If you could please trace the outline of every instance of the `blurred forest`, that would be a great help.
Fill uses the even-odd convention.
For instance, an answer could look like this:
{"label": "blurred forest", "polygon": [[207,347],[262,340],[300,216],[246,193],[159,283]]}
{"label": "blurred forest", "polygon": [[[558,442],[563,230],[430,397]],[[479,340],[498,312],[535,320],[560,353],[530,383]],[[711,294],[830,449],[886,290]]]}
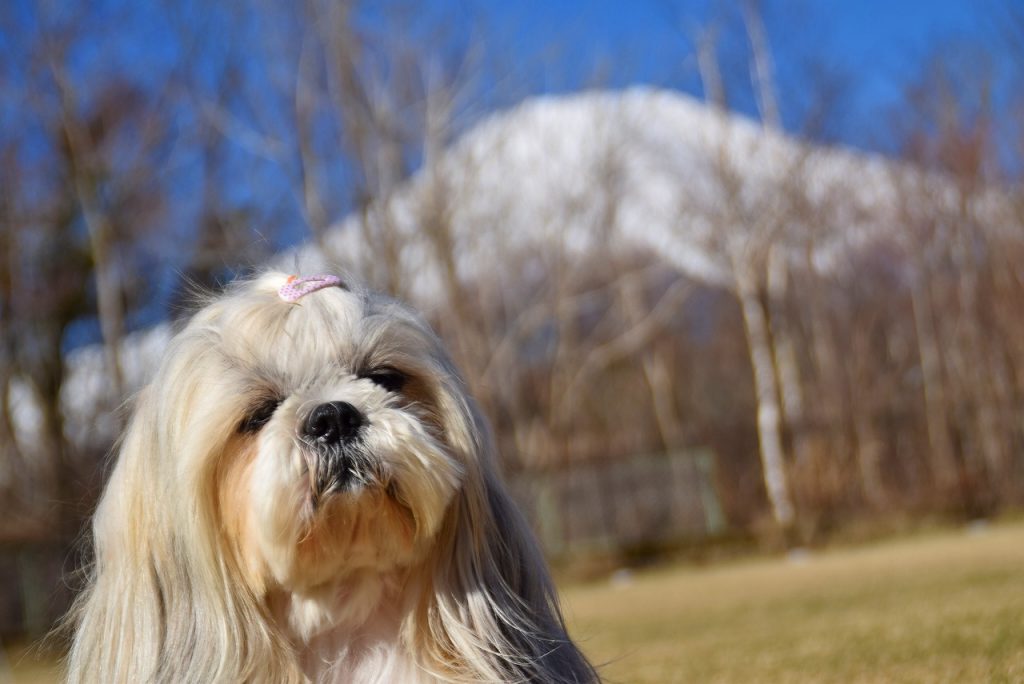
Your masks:
{"label": "blurred forest", "polygon": [[[502,267],[463,268],[455,204],[465,193],[444,170],[451,144],[488,113],[520,101],[530,88],[512,61],[441,16],[424,15],[413,3],[310,0],[288,3],[220,1],[199,3],[4,3],[0,8],[0,560],[0,634],[45,632],[72,594],[83,526],[99,495],[116,429],[166,335],[142,332],[187,314],[190,287],[216,287],[306,240],[334,261],[332,234],[347,229],[372,253],[355,270],[375,287],[413,301],[423,297],[416,276],[430,269],[441,305],[424,306],[495,427],[507,473],[552,554],[637,554],[729,535],[782,547],[818,542],[855,521],[935,517],[977,518],[1021,508],[1024,498],[1024,11],[999,4],[990,42],[937,49],[888,115],[857,123],[884,141],[890,159],[870,165],[888,190],[876,203],[864,198],[865,176],[856,171],[821,180],[813,151],[834,142],[834,117],[841,115],[845,77],[811,68],[798,94],[781,89],[774,78],[773,49],[758,2],[735,3],[702,25],[680,25],[707,106],[723,118],[743,92],[753,99],[765,140],[791,140],[771,182],[752,197],[728,137],[700,173],[719,199],[703,211],[700,243],[722,277],[705,280],[675,268],[655,249],[618,249],[618,157],[630,151],[609,147],[586,206],[567,209],[584,213],[596,237],[585,251],[558,240],[498,252]],[[510,235],[499,208],[472,227],[473,242],[506,245]],[[420,188],[413,216],[418,262],[401,255],[410,220],[401,199],[413,176]],[[799,121],[782,121],[780,102],[801,97]],[[847,244],[823,266],[819,251],[838,236]],[[564,213],[537,217],[557,236]],[[74,368],[96,368],[86,382],[72,379]],[[129,44],[118,39],[122,30],[142,36]],[[998,41],[1001,62],[986,51]]]}

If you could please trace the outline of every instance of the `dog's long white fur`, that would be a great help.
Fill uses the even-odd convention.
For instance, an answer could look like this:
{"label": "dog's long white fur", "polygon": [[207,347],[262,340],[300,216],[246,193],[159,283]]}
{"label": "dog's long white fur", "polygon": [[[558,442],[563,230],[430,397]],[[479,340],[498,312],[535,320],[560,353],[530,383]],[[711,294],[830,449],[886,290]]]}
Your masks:
{"label": "dog's long white fur", "polygon": [[[321,290],[290,304],[276,296],[286,274],[271,272],[237,284],[206,304],[173,340],[153,383],[140,394],[93,524],[94,562],[87,587],[69,617],[74,633],[68,664],[70,682],[591,682],[598,676],[567,635],[546,566],[527,527],[500,482],[489,432],[436,336],[419,316],[392,300],[352,285]],[[316,501],[309,478],[317,453],[297,435],[312,406],[329,401],[348,401],[366,416],[363,445],[369,463],[358,484]],[[362,376],[361,370],[382,364],[404,370],[414,385],[406,397],[394,395]],[[237,430],[255,401],[269,392],[282,401],[268,423],[252,434]]]}

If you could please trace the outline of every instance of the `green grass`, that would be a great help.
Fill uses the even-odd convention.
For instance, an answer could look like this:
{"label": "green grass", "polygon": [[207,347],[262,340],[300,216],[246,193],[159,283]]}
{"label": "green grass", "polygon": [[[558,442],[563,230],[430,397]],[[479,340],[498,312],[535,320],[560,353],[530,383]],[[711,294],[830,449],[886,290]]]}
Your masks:
{"label": "green grass", "polygon": [[[563,596],[572,631],[609,683],[751,682],[1024,682],[1024,523],[996,525],[980,534],[954,532],[935,533],[853,549],[815,553],[800,564],[781,559],[759,559],[702,568],[668,568],[636,574],[628,585],[597,584],[565,586]],[[42,661],[17,648],[6,657],[14,667],[14,682],[39,683],[58,681],[53,661]],[[7,675],[0,665],[0,682]]]}
{"label": "green grass", "polygon": [[814,554],[799,564],[783,559],[758,560],[701,569],[665,569],[636,575],[628,586],[594,585],[569,587],[562,591],[571,630],[608,682],[1012,682],[1024,681],[1024,524],[994,526],[980,534],[950,532],[888,542],[852,550],[838,550]]}

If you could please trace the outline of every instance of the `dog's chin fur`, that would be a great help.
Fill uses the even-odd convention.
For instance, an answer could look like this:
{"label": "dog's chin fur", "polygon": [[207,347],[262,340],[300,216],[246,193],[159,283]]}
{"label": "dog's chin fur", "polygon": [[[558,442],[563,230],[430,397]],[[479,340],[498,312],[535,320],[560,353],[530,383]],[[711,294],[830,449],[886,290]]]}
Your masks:
{"label": "dog's chin fur", "polygon": [[[93,523],[95,559],[88,586],[69,617],[75,633],[68,664],[70,681],[242,682],[595,681],[595,673],[566,634],[546,568],[527,529],[499,482],[488,433],[438,340],[419,317],[387,298],[348,285],[320,290],[289,304],[276,295],[287,276],[268,272],[208,302],[173,341],[153,384],[142,392]],[[338,401],[352,404],[365,420],[344,454],[305,438],[302,427],[316,405]],[[374,370],[398,369],[407,380],[399,390],[375,381]]]}

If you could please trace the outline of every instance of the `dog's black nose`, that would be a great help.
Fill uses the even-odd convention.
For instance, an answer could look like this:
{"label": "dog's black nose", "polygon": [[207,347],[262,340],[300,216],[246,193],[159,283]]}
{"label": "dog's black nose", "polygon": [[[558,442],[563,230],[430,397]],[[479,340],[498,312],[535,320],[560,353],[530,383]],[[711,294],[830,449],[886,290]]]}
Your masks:
{"label": "dog's black nose", "polygon": [[319,442],[330,445],[334,445],[350,439],[355,436],[360,426],[364,423],[364,419],[360,412],[352,405],[346,402],[337,401],[318,405],[311,412],[305,424],[304,431],[306,436]]}

